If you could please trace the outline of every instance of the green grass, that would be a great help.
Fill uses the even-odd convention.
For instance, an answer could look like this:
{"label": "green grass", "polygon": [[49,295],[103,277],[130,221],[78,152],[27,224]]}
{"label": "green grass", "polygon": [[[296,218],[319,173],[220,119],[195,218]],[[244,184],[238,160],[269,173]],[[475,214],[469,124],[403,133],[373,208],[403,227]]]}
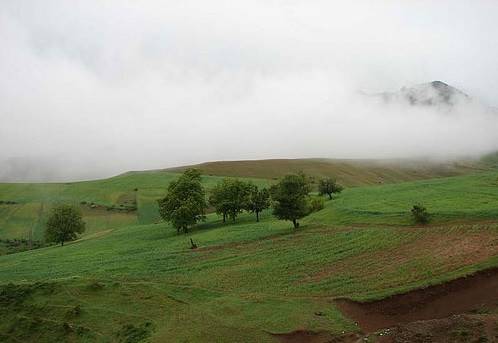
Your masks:
{"label": "green grass", "polygon": [[411,224],[411,218],[409,212],[412,206],[417,203],[423,204],[432,215],[433,222],[439,223],[454,220],[482,220],[498,218],[498,175],[495,171],[478,174],[448,178],[419,181],[373,187],[350,188],[345,190],[337,199],[326,203],[327,210],[319,212],[309,217],[307,221],[325,224],[373,224],[406,225]]}
{"label": "green grass", "polygon": [[[81,207],[87,226],[86,235],[113,228],[137,224],[150,224],[158,221],[157,200],[163,196],[169,183],[180,175],[176,173],[164,172],[130,172],[112,178],[100,180],[69,183],[37,183],[33,184],[11,183],[0,184],[0,200],[17,202],[17,204],[0,204],[0,238],[28,238],[31,234],[34,239],[43,239],[44,228],[46,219],[51,207],[58,203],[71,203]],[[136,212],[107,211],[101,207],[128,205],[135,201],[138,208]],[[207,189],[213,187],[222,177],[203,176],[202,182]],[[268,181],[260,179],[247,179],[259,185],[267,185]],[[81,205],[82,202],[99,204],[99,208],[92,209],[87,205]]]}
{"label": "green grass", "polygon": [[[138,187],[138,216],[134,225],[109,225],[107,230],[97,230],[80,240],[61,247],[49,247],[0,257],[0,325],[0,340],[50,342],[59,340],[101,342],[138,341],[139,337],[151,342],[177,341],[202,342],[208,338],[215,341],[271,342],[276,340],[270,333],[281,333],[304,329],[338,334],[357,330],[356,326],[335,308],[332,299],[340,297],[367,300],[377,299],[416,288],[446,281],[485,268],[498,265],[498,171],[472,175],[371,187],[348,188],[333,201],[327,201],[324,209],[302,220],[300,229],[294,232],[289,222],[275,220],[268,211],[262,214],[262,222],[256,223],[253,214],[242,214],[236,223],[223,224],[213,213],[189,235],[176,235],[176,231],[165,223],[152,224],[157,218],[152,200],[157,188]],[[409,209],[414,202],[422,202],[434,216],[431,225],[419,227],[410,224]],[[189,249],[191,237],[198,246],[196,250]],[[120,188],[127,190],[135,184],[128,183]],[[78,305],[81,310],[76,316],[74,310]],[[207,185],[216,179],[206,178]]]}

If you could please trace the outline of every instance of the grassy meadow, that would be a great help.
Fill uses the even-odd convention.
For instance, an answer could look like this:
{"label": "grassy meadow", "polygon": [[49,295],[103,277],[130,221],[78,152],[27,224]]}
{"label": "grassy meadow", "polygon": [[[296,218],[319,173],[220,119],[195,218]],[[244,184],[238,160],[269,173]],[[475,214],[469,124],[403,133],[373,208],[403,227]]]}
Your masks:
{"label": "grassy meadow", "polygon": [[[300,330],[325,331],[335,335],[360,330],[334,306],[333,299],[345,297],[357,300],[371,300],[442,282],[498,264],[498,170],[460,176],[371,186],[347,188],[332,200],[325,202],[325,208],[303,219],[299,230],[293,230],[290,222],[275,220],[267,210],[258,224],[252,214],[242,214],[235,223],[223,224],[218,216],[211,214],[189,234],[178,235],[168,223],[158,222],[155,201],[178,174],[166,172],[131,173],[105,180],[67,184],[30,185],[26,184],[0,185],[0,198],[17,201],[18,205],[1,205],[0,237],[13,234],[23,225],[40,225],[49,205],[62,200],[114,205],[136,193],[137,211],[129,213],[92,209],[87,211],[110,212],[89,225],[92,229],[79,240],[61,247],[53,246],[0,257],[0,341],[77,342],[270,342],[278,341],[275,334]],[[413,225],[409,210],[417,202],[424,204],[432,215],[431,224],[424,226]],[[220,177],[206,175],[202,180],[209,189]],[[189,250],[191,237],[200,248]],[[21,206],[11,214],[9,206]],[[260,184],[268,184],[269,180],[257,179]],[[90,223],[93,217],[87,213],[85,219]]]}
{"label": "grassy meadow", "polygon": [[[107,179],[69,183],[0,183],[0,200],[14,202],[15,204],[0,204],[0,238],[31,238],[42,241],[47,216],[54,204],[69,203],[79,206],[82,210],[87,227],[85,234],[93,234],[100,231],[105,231],[113,228],[137,224],[149,224],[159,221],[157,206],[157,200],[163,196],[170,181],[178,177],[179,173],[163,172],[130,172]],[[207,176],[203,178],[203,185],[208,189],[214,186],[223,177]],[[247,179],[258,185],[266,185],[269,181],[262,179]],[[125,211],[130,206],[137,209],[132,211]]]}

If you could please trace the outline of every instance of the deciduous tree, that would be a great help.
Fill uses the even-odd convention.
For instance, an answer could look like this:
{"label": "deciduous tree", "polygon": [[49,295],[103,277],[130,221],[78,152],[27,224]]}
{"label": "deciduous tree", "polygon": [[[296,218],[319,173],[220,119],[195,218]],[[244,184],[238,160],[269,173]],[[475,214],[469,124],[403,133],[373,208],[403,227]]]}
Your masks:
{"label": "deciduous tree", "polygon": [[210,197],[210,204],[215,207],[217,213],[223,215],[223,221],[225,222],[228,215],[234,222],[238,215],[246,208],[249,200],[250,192],[250,184],[237,179],[225,178],[222,182],[215,186]]}
{"label": "deciduous tree", "polygon": [[158,201],[159,205],[159,212],[161,217],[166,221],[170,222],[176,228],[178,234],[182,229],[185,234],[189,228],[204,218],[206,206],[205,192],[201,182],[201,176],[200,171],[193,169],[188,169],[177,180],[173,181],[169,184],[166,196],[162,199]]}
{"label": "deciduous tree", "polygon": [[332,199],[332,195],[338,193],[342,192],[343,188],[342,186],[337,183],[335,179],[328,177],[319,180],[318,188],[320,196],[321,195],[328,195],[330,200]]}
{"label": "deciduous tree", "polygon": [[288,220],[292,221],[294,228],[298,228],[299,224],[297,220],[309,214],[310,208],[309,203],[309,197],[310,187],[308,179],[303,173],[298,174],[291,174],[284,177],[275,185],[271,187],[270,191],[273,202],[273,214],[278,218],[282,220]]}
{"label": "deciduous tree", "polygon": [[81,213],[79,209],[71,205],[61,205],[53,208],[47,222],[45,236],[47,241],[59,243],[63,246],[65,241],[71,241],[77,238],[77,235],[83,233],[85,229],[85,222],[83,221]]}
{"label": "deciduous tree", "polygon": [[250,184],[249,188],[250,188],[248,201],[247,204],[247,210],[256,214],[256,219],[259,223],[259,214],[270,206],[270,194],[269,190],[265,188],[259,189],[256,185]]}

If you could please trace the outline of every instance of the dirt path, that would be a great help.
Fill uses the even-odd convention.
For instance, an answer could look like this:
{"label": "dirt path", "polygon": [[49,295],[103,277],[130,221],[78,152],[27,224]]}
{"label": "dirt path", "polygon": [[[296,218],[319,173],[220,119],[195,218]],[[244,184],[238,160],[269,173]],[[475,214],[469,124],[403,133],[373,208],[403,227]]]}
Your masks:
{"label": "dirt path", "polygon": [[428,320],[448,317],[452,315],[490,308],[496,308],[498,304],[498,267],[476,273],[470,276],[456,279],[446,283],[412,291],[377,301],[364,303],[347,300],[337,300],[336,302],[340,310],[347,316],[356,321],[364,332],[373,332],[380,329],[421,320]]}

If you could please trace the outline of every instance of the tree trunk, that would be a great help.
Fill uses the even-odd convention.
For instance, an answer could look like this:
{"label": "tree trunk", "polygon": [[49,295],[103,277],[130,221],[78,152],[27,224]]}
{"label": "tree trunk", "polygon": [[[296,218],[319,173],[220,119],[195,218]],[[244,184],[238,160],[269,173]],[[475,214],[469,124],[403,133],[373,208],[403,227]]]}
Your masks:
{"label": "tree trunk", "polygon": [[61,244],[62,247],[64,245],[64,241],[62,239]]}
{"label": "tree trunk", "polygon": [[258,223],[259,221],[259,211],[256,211],[256,217]]}
{"label": "tree trunk", "polygon": [[297,229],[299,225],[296,219],[293,219],[292,221],[295,229]]}
{"label": "tree trunk", "polygon": [[327,194],[329,195],[329,200],[332,200],[332,193]]}
{"label": "tree trunk", "polygon": [[226,223],[226,212],[223,212],[223,223]]}
{"label": "tree trunk", "polygon": [[188,226],[185,226],[184,229],[184,234],[187,234],[188,232]]}
{"label": "tree trunk", "polygon": [[177,227],[177,236],[180,232],[180,227]]}

